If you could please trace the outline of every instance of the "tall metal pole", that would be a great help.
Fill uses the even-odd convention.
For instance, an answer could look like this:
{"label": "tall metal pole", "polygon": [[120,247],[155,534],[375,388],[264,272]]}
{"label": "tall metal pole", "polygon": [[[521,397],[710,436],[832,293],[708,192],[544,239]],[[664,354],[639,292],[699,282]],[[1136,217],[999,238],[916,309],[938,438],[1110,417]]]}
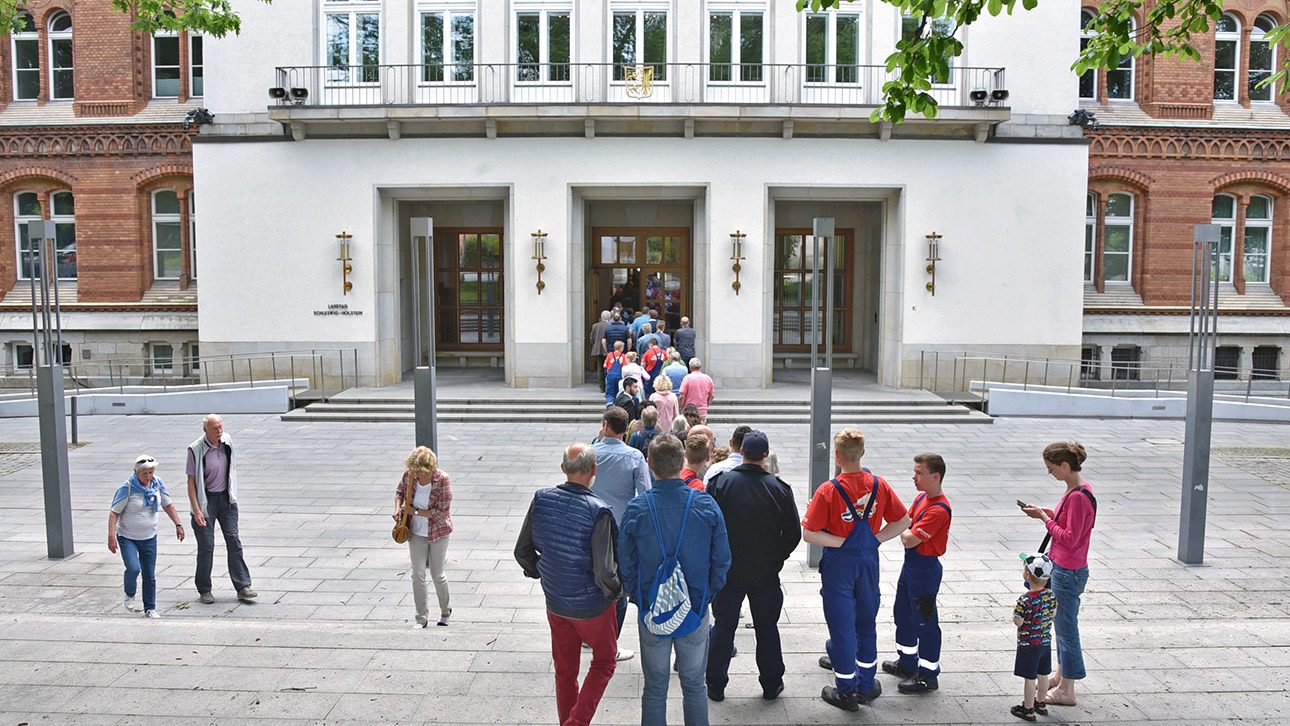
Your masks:
{"label": "tall metal pole", "polygon": [[1178,559],[1185,564],[1198,565],[1203,563],[1205,527],[1208,491],[1213,408],[1214,371],[1214,347],[1217,341],[1217,318],[1219,271],[1218,247],[1221,237],[1221,226],[1212,224],[1195,225],[1193,257],[1192,302],[1189,318],[1189,373],[1185,428],[1184,459],[1181,496]]}
{"label": "tall metal pole", "polygon": [[[414,373],[414,408],[415,414],[414,437],[416,446],[425,446],[437,452],[437,380],[435,334],[435,315],[436,311],[433,269],[433,219],[428,217],[415,217],[411,219],[412,266],[415,271],[413,280],[416,353],[416,365]],[[424,296],[426,303],[424,335],[428,354],[428,365],[422,366],[420,340],[423,332],[421,322],[421,300]],[[419,291],[422,281],[419,269],[425,269],[426,290],[424,295]],[[419,238],[422,243],[419,250],[417,242]]]}
{"label": "tall metal pole", "polygon": [[[61,316],[52,316],[50,308],[50,290],[47,278],[54,249],[53,243],[45,244],[55,236],[55,225],[46,219],[28,223],[28,236],[34,251],[39,250],[41,284],[40,319],[44,324],[43,342],[45,349],[44,365],[37,366],[37,352],[33,350],[33,362],[37,375],[37,398],[41,444],[41,457],[47,546],[48,557],[62,559],[74,554],[67,445],[66,418],[61,360],[61,330],[55,333],[49,328],[56,322],[61,328]],[[59,346],[56,358],[52,349],[56,340]],[[55,260],[54,277],[58,274]],[[36,340],[43,337],[36,333]]]}
{"label": "tall metal pole", "polygon": [[[812,356],[810,418],[810,485],[812,493],[832,476],[831,457],[831,408],[832,388],[831,383],[832,365],[831,342],[832,277],[830,264],[822,264],[821,240],[825,240],[823,246],[826,251],[835,233],[835,218],[814,218],[812,233],[812,296],[810,342]],[[818,566],[823,550],[817,545],[811,545],[808,552],[808,564]],[[821,274],[827,275],[824,304],[828,312],[821,314]],[[825,347],[825,367],[819,367],[818,348],[822,343]],[[822,318],[826,324],[826,331],[819,331]]]}

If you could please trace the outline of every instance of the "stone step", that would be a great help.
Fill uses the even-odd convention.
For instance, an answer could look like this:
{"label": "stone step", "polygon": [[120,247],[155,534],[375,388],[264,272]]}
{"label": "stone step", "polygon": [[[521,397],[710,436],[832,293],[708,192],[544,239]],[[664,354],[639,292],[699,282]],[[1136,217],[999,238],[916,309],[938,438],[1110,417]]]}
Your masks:
{"label": "stone step", "polygon": [[[547,409],[604,410],[604,399],[440,399],[436,401],[439,409],[450,408],[512,409],[527,404],[540,405]],[[880,400],[833,400],[833,410],[880,407],[904,410],[940,409],[948,405],[944,400]],[[809,410],[808,400],[740,399],[736,400],[720,400],[712,404],[710,410],[721,411],[773,408],[777,410]],[[409,399],[364,399],[332,398],[324,404],[330,406],[364,406],[412,410],[413,401]],[[309,405],[325,405],[320,402]]]}
{"label": "stone step", "polygon": [[[832,416],[835,423],[853,425],[872,423],[950,424],[992,424],[993,417],[969,409],[952,410],[957,407],[943,407],[937,412],[891,412],[851,413]],[[464,423],[577,423],[595,426],[600,420],[599,413],[555,412],[525,415],[514,412],[445,412],[439,409],[438,417],[441,422]],[[316,409],[311,411],[299,409],[282,415],[281,420],[299,422],[414,422],[415,414],[410,411],[373,411],[369,410],[339,411]],[[713,412],[707,418],[709,423],[722,425],[809,424],[809,415],[767,412],[729,415]]]}
{"label": "stone step", "polygon": [[[570,415],[599,417],[604,412],[604,405],[595,403],[575,406],[542,406],[540,410],[517,408],[514,402],[492,402],[484,404],[457,405],[440,402],[437,406],[437,415],[458,414],[497,414],[509,417],[521,416],[527,418],[537,415],[544,419],[551,416]],[[965,415],[971,411],[964,407],[932,402],[930,405],[917,407],[907,406],[836,404],[831,409],[835,415],[871,414],[908,415]],[[414,413],[413,403],[362,404],[343,402],[309,404],[304,411],[311,413]],[[728,405],[714,406],[709,410],[709,416],[758,416],[772,411],[777,415],[809,415],[809,407],[805,405],[798,407],[757,405],[734,406]]]}

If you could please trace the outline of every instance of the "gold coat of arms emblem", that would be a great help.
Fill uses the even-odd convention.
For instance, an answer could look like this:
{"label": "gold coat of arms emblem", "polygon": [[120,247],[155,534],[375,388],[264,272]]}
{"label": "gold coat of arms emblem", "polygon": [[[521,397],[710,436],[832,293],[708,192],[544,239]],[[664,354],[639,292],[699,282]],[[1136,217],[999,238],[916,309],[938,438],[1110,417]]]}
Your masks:
{"label": "gold coat of arms emblem", "polygon": [[625,91],[628,97],[639,99],[649,97],[652,93],[655,70],[653,66],[641,66],[630,66],[625,69]]}

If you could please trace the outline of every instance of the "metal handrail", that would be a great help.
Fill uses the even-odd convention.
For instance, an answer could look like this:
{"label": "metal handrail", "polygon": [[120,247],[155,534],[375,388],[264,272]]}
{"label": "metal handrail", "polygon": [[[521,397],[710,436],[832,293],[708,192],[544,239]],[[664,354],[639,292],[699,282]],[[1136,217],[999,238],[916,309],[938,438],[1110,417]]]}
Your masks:
{"label": "metal handrail", "polygon": [[[939,386],[944,377],[940,351],[922,351],[920,355],[919,388],[948,395],[951,402],[958,400],[958,393],[970,393],[971,383],[979,380],[983,385],[983,395],[988,393],[988,385],[993,382],[1019,384],[1027,391],[1030,385],[1052,387],[1052,380],[1063,381],[1068,393],[1077,388],[1108,389],[1113,398],[1121,390],[1150,391],[1158,398],[1162,392],[1185,391],[1189,375],[1186,365],[1144,366],[1139,362],[1095,361],[1057,358],[1001,355],[984,353],[962,353],[953,355],[948,390]],[[1247,402],[1252,398],[1260,398],[1256,385],[1265,390],[1271,389],[1280,397],[1282,384],[1286,386],[1285,398],[1290,399],[1290,384],[1268,376],[1266,371],[1227,366],[1214,366],[1219,381],[1245,382],[1244,391],[1235,395],[1216,391],[1216,397]]]}
{"label": "metal handrail", "polygon": [[[198,356],[177,356],[172,358],[169,369],[156,369],[154,358],[119,358],[90,362],[71,362],[64,364],[64,388],[69,392],[103,387],[116,388],[123,394],[126,386],[160,386],[164,393],[173,387],[187,387],[204,384],[209,391],[212,384],[245,382],[251,387],[256,386],[257,368],[270,371],[268,380],[277,380],[279,370],[290,371],[293,389],[297,361],[309,360],[309,387],[321,392],[324,402],[329,398],[327,382],[330,378],[341,390],[349,385],[351,374],[354,387],[360,384],[357,348],[324,348]],[[0,365],[0,389],[25,389],[35,396],[34,372],[31,366]],[[352,355],[352,365],[346,371],[345,358]],[[21,379],[26,385],[12,386],[13,378]],[[267,378],[261,373],[258,378],[262,384]]]}
{"label": "metal handrail", "polygon": [[[742,104],[876,106],[882,103],[884,84],[896,79],[898,74],[882,65],[818,64],[642,63],[605,63],[524,63],[404,64],[287,66],[277,67],[277,82],[286,94],[274,102],[277,107],[497,105],[516,104]],[[999,101],[972,101],[972,91],[986,91],[985,99],[993,99],[992,92],[1005,90],[1004,67],[955,67],[943,83],[934,83],[927,92],[943,107],[970,107],[1006,104],[1006,97]]]}

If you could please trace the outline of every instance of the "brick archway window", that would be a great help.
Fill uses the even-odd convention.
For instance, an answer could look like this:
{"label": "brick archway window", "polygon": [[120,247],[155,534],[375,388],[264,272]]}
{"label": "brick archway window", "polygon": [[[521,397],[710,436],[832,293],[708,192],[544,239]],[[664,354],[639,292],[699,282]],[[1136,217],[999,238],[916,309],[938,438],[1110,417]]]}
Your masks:
{"label": "brick archway window", "polygon": [[25,12],[19,14],[15,20],[16,29],[11,33],[11,57],[13,69],[13,100],[38,100],[40,93],[41,80],[40,61],[40,41],[38,29],[31,15]]}
{"label": "brick archway window", "polygon": [[173,189],[159,189],[152,193],[153,258],[154,262],[154,277],[158,280],[179,280],[181,272],[183,255],[182,234],[182,208],[178,193]]}
{"label": "brick archway window", "polygon": [[42,220],[42,213],[39,193],[29,190],[21,190],[13,194],[15,233],[15,238],[17,249],[18,269],[17,279],[28,280],[33,277],[33,263],[35,277],[39,278],[41,272],[40,260],[35,247],[29,239],[27,226],[29,222]]}
{"label": "brick archway window", "polygon": [[1272,84],[1260,87],[1260,83],[1272,75],[1277,63],[1275,45],[1266,40],[1266,34],[1274,30],[1277,26],[1276,20],[1268,14],[1262,14],[1256,19],[1251,31],[1249,54],[1249,68],[1247,80],[1249,97],[1251,101],[1269,102],[1273,100],[1272,93]]}
{"label": "brick archway window", "polygon": [[1248,283],[1266,283],[1270,280],[1268,275],[1272,233],[1273,215],[1273,199],[1264,195],[1256,195],[1251,198],[1246,206],[1245,215],[1244,235],[1240,274],[1243,280]]}
{"label": "brick archway window", "polygon": [[1218,194],[1213,199],[1212,206],[1211,223],[1219,225],[1221,229],[1220,241],[1217,251],[1211,259],[1212,272],[1220,282],[1230,282],[1232,278],[1233,250],[1232,245],[1235,234],[1235,228],[1237,216],[1237,201],[1234,195],[1227,194]]}
{"label": "brick archway window", "polygon": [[1240,52],[1241,30],[1239,21],[1231,14],[1224,14],[1216,24],[1214,79],[1213,99],[1217,101],[1238,101],[1238,77],[1240,66]]}
{"label": "brick archway window", "polygon": [[1105,207],[1103,259],[1102,263],[1104,279],[1109,283],[1129,283],[1132,267],[1135,197],[1126,191],[1109,194]]}
{"label": "brick archway window", "polygon": [[71,15],[65,11],[58,11],[48,21],[48,53],[50,69],[50,98],[54,100],[70,100],[74,99],[73,48],[73,32]]}

